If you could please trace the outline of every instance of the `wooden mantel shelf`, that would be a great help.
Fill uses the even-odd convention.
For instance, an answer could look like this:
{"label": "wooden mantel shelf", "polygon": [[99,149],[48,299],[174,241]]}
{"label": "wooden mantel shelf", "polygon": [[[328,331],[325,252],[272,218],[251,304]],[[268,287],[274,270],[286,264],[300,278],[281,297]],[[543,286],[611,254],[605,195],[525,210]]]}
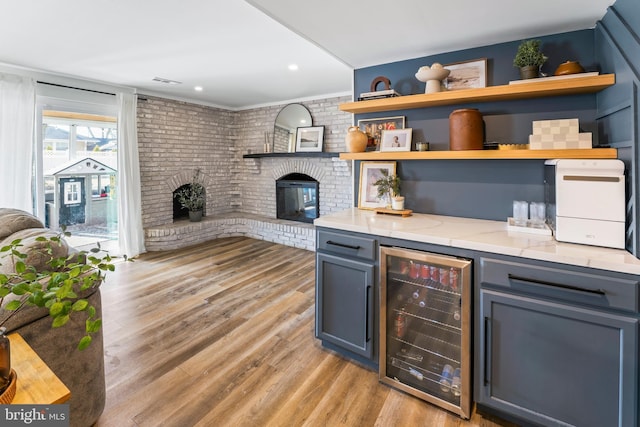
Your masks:
{"label": "wooden mantel shelf", "polygon": [[437,106],[481,102],[502,101],[526,99],[541,97],[595,93],[615,84],[615,74],[605,74],[603,75],[589,76],[555,80],[534,79],[530,82],[510,85],[493,86],[482,88],[467,89],[429,94],[420,94],[345,103],[339,106],[340,110],[357,114],[364,113],[432,107]]}
{"label": "wooden mantel shelf", "polygon": [[335,152],[273,152],[268,153],[260,153],[244,154],[242,158],[273,158],[296,157],[306,157],[321,158],[338,157],[339,153]]}
{"label": "wooden mantel shelf", "polygon": [[551,150],[475,150],[453,151],[430,151],[420,152],[416,151],[402,152],[378,152],[340,153],[340,159],[345,160],[453,160],[468,159],[472,160],[509,159],[609,159],[617,159],[617,150],[614,148],[597,148],[593,149],[573,149]]}

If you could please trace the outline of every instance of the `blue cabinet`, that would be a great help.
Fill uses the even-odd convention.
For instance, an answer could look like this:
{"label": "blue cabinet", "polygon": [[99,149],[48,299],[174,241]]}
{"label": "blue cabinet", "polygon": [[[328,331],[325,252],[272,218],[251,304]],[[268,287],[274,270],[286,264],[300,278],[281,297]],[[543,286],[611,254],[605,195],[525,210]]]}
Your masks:
{"label": "blue cabinet", "polygon": [[376,243],[374,239],[358,237],[338,232],[319,231],[317,239],[316,270],[316,337],[322,340],[324,345],[377,368],[377,314],[378,309],[376,285]]}
{"label": "blue cabinet", "polygon": [[477,350],[476,400],[479,404],[527,421],[547,426],[638,426],[638,324],[640,320],[636,311],[638,299],[638,282],[629,276],[622,278],[521,263],[482,259],[481,264],[477,324],[479,331]]}

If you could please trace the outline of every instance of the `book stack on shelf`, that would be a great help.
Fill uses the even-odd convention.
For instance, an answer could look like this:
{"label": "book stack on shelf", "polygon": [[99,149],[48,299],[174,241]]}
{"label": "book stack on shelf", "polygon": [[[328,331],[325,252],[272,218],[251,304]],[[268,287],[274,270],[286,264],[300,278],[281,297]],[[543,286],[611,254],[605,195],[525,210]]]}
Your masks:
{"label": "book stack on shelf", "polygon": [[375,91],[369,92],[361,93],[359,97],[358,96],[358,101],[377,99],[383,98],[387,98],[400,96],[400,94],[393,89],[388,89],[386,90]]}

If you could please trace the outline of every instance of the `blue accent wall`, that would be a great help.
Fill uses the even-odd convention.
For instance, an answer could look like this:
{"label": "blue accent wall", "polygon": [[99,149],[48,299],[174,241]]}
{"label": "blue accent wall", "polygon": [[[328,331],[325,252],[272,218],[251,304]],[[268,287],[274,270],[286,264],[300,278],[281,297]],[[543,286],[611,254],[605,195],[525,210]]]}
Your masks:
{"label": "blue accent wall", "polygon": [[[542,51],[550,58],[541,70],[551,76],[559,64],[568,60],[579,61],[587,71],[597,71],[603,74],[612,73],[616,74],[616,84],[597,94],[566,96],[503,102],[491,102],[355,115],[355,124],[359,119],[398,116],[406,116],[406,127],[412,128],[413,141],[430,141],[432,150],[448,150],[448,116],[454,110],[460,108],[478,108],[484,117],[487,142],[527,144],[533,120],[578,118],[582,132],[592,132],[595,145],[606,144],[618,149],[618,157],[625,162],[627,182],[627,250],[640,257],[640,102],[640,6],[637,0],[616,0],[595,28],[541,37]],[[417,212],[496,220],[505,220],[511,213],[513,200],[542,201],[544,196],[543,171],[545,162],[536,160],[495,160],[421,161],[398,161],[397,171],[403,181],[402,192],[406,197],[406,207]],[[511,42],[413,59],[359,69],[354,71],[354,98],[369,90],[373,78],[384,76],[390,79],[392,88],[402,95],[424,93],[425,84],[414,78],[419,67],[439,62],[443,65],[482,58],[487,58],[487,86],[502,85],[519,78],[519,72],[512,64],[520,39]],[[360,162],[356,162],[355,187],[357,197]]]}
{"label": "blue accent wall", "polygon": [[640,164],[639,134],[638,123],[640,123],[639,97],[640,77],[640,5],[637,0],[617,0],[595,29],[595,54],[602,66],[612,70],[616,75],[616,84],[597,95],[597,122],[600,134],[614,147],[618,149],[618,156],[625,164],[626,173],[627,217],[627,249],[637,257],[640,257],[640,177],[638,172]]}
{"label": "blue accent wall", "polygon": [[[513,65],[513,59],[521,39],[515,41],[470,49],[389,63],[355,70],[354,93],[356,97],[363,92],[369,92],[371,82],[375,77],[383,75],[389,78],[394,89],[402,95],[424,93],[425,84],[415,79],[415,74],[421,66],[430,65],[436,61],[443,65],[482,58],[487,58],[488,64],[487,86],[492,86],[506,84],[510,81],[520,79],[519,72]],[[542,41],[542,51],[550,58],[542,68],[542,72],[552,75],[559,64],[567,60],[578,60],[589,71],[595,71],[599,69],[599,64],[595,62],[592,30],[589,29],[536,38]]]}
{"label": "blue accent wall", "polygon": [[[398,172],[403,182],[402,192],[406,197],[406,207],[416,212],[497,220],[504,220],[512,214],[512,200],[544,201],[543,171],[544,160],[516,160],[512,161],[480,160],[447,161],[443,160],[417,161],[398,161]],[[596,119],[596,95],[589,94],[514,101],[476,103],[378,113],[360,114],[355,116],[356,123],[360,119],[403,115],[406,119],[405,127],[412,128],[413,141],[429,141],[433,150],[449,150],[449,115],[457,108],[478,108],[483,115],[488,142],[527,144],[533,120],[579,118],[582,131],[593,133],[594,141],[599,140]],[[354,76],[354,97],[369,91],[372,80],[381,75],[390,79],[394,89],[403,95],[424,93],[425,84],[417,80],[414,75],[421,66],[439,62],[443,65],[482,58],[487,58],[487,86],[502,85],[519,79],[519,71],[512,64],[520,40],[511,42],[375,66],[356,70]],[[542,51],[550,58],[541,70],[552,75],[559,64],[568,60],[577,60],[589,71],[611,72],[602,70],[594,55],[594,30],[590,29],[542,37]]]}

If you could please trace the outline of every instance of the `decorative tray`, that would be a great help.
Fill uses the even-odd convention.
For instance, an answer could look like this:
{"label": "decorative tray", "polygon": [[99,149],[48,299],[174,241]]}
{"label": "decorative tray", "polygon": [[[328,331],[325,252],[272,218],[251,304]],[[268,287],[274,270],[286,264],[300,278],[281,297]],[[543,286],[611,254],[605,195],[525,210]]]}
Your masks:
{"label": "decorative tray", "polygon": [[407,217],[412,215],[412,210],[409,209],[397,210],[386,208],[376,208],[375,211],[378,214],[384,214],[395,215],[405,217]]}

